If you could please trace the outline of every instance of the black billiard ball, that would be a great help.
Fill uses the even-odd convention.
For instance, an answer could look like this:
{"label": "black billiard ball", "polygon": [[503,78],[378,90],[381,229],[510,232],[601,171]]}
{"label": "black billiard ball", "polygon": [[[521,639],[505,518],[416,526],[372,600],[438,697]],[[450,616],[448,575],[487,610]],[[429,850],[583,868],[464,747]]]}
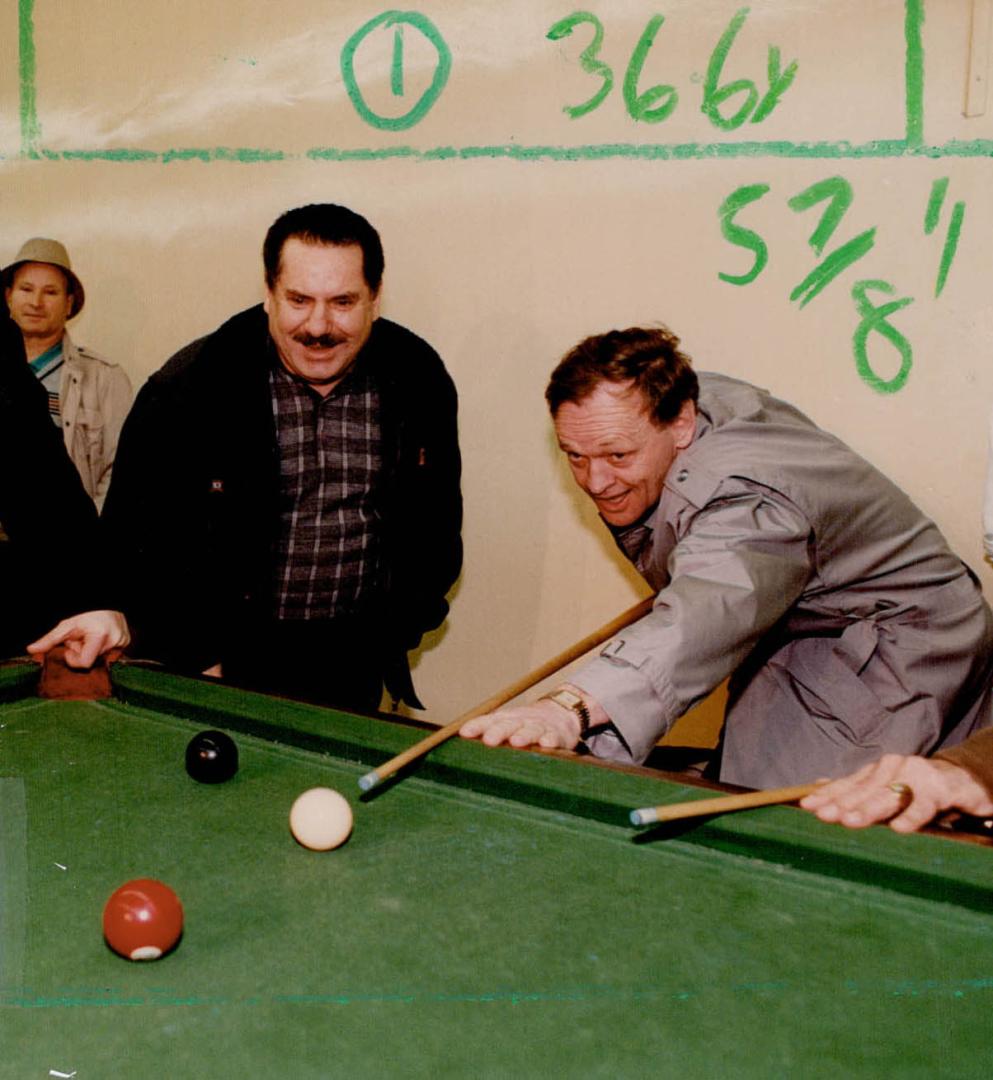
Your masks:
{"label": "black billiard ball", "polygon": [[238,751],[235,742],[228,736],[222,732],[214,730],[199,732],[188,744],[185,755],[186,770],[190,777],[199,782],[208,784],[219,783],[229,780],[238,770]]}

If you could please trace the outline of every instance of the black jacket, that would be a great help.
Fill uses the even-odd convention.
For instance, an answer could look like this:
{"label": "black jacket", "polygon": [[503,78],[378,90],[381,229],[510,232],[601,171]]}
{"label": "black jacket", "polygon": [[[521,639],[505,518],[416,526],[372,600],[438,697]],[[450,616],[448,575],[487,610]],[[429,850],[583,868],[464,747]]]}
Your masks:
{"label": "black jacket", "polygon": [[0,626],[0,653],[23,652],[24,646],[64,616],[111,605],[102,568],[103,558],[97,535],[97,514],[49,414],[46,392],[26,362],[20,329],[0,310],[0,520],[9,539],[0,543],[0,584],[2,615]]}
{"label": "black jacket", "polygon": [[[121,559],[123,596],[139,652],[183,670],[198,671],[237,653],[240,637],[271,617],[273,559],[279,524],[279,460],[268,378],[271,361],[267,318],[260,306],[241,312],[210,335],[181,350],[143,386],[123,430],[103,519]],[[462,555],[460,473],[455,388],[438,355],[420,338],[397,324],[380,318],[356,361],[375,375],[380,397],[385,461],[393,463],[384,476],[388,614],[383,627],[382,654],[389,692],[416,705],[405,651],[416,646],[423,632],[440,624],[448,611],[445,595],[460,573]]]}

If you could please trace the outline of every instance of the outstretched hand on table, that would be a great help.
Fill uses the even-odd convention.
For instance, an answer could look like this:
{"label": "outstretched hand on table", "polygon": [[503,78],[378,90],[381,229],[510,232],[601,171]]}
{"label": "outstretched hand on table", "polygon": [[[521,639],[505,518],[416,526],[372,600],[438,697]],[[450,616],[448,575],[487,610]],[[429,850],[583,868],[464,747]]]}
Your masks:
{"label": "outstretched hand on table", "polygon": [[51,630],[36,641],[27,646],[27,650],[39,663],[43,661],[47,653],[57,645],[64,644],[66,664],[76,668],[91,668],[99,657],[114,650],[123,650],[130,643],[131,637],[126,619],[121,612],[110,610],[95,610],[81,613],[62,620]]}
{"label": "outstretched hand on table", "polygon": [[897,832],[906,833],[920,829],[942,811],[954,809],[978,816],[993,815],[993,798],[983,785],[967,770],[949,761],[893,754],[888,754],[846,777],[829,782],[801,800],[801,806],[814,812],[821,820],[858,828],[885,821]]}

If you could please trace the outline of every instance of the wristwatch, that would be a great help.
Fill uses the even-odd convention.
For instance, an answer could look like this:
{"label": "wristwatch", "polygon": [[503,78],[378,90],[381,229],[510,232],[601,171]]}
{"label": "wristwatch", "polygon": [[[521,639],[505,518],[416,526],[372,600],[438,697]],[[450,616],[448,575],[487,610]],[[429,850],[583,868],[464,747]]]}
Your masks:
{"label": "wristwatch", "polygon": [[567,688],[560,688],[543,696],[541,700],[548,699],[575,714],[580,722],[580,739],[585,738],[591,726],[591,719],[588,707],[580,696]]}

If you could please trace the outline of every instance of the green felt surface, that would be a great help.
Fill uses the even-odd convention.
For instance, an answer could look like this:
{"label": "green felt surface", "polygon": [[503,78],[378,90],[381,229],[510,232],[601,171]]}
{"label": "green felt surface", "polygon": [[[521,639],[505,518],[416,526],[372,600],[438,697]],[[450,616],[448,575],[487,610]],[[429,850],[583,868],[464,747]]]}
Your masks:
{"label": "green felt surface", "polygon": [[17,779],[0,779],[0,985],[17,986],[23,982],[23,975],[26,899],[27,853],[24,783]]}
{"label": "green felt surface", "polygon": [[[129,668],[114,673],[121,702],[54,703],[23,696],[0,708],[0,888],[0,1077],[48,1077],[53,1071],[85,1077],[884,1077],[987,1077],[993,1067],[993,850],[927,837],[900,838],[880,828],[853,835],[786,807],[730,816],[670,837],[642,836],[624,823],[630,807],[687,797],[683,786],[545,756],[488,750],[461,740],[443,746],[416,772],[370,798],[358,798],[357,777],[419,737],[404,726],[294,705]],[[132,964],[111,953],[100,938],[101,907],[114,887],[135,876],[157,876],[178,891],[186,910],[186,930],[178,950],[154,964]],[[317,855],[294,844],[286,819],[294,796],[317,783],[341,790],[355,809],[355,834],[341,850]],[[215,787],[194,784],[181,765],[187,739],[207,724],[230,730],[240,745],[241,769],[232,782]]]}

